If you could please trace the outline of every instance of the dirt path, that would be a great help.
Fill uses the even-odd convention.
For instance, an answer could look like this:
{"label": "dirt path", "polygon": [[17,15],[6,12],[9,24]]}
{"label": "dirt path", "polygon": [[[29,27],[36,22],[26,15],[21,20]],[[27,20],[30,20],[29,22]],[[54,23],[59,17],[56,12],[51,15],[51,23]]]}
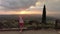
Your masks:
{"label": "dirt path", "polygon": [[33,30],[20,32],[18,31],[0,31],[0,34],[58,34],[58,32],[54,30],[45,30],[41,29],[43,30],[34,30],[36,31]]}

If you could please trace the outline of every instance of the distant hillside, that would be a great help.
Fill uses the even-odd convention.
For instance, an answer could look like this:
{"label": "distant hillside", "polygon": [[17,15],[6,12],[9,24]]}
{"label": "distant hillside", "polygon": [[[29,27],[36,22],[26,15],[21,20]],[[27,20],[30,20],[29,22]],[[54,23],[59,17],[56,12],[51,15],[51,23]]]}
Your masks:
{"label": "distant hillside", "polygon": [[[42,16],[40,15],[20,15],[22,16],[23,16],[24,20],[32,19],[33,20],[41,20],[42,18]],[[7,20],[14,19],[19,19],[19,16],[18,18],[19,15],[0,15],[0,20],[5,19],[9,19]],[[47,20],[53,20],[56,19],[52,17],[48,17],[47,15]]]}

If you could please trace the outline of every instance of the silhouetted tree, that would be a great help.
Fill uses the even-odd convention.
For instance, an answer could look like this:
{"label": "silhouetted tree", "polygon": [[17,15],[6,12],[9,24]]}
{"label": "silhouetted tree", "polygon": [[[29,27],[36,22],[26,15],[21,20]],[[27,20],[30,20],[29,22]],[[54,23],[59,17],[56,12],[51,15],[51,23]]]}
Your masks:
{"label": "silhouetted tree", "polygon": [[45,24],[46,24],[46,9],[45,5],[44,5],[42,17],[42,23]]}
{"label": "silhouetted tree", "polygon": [[3,23],[0,22],[0,29],[2,29]]}
{"label": "silhouetted tree", "polygon": [[57,27],[58,23],[57,25],[58,21],[56,18],[55,23],[55,28],[57,28]]}

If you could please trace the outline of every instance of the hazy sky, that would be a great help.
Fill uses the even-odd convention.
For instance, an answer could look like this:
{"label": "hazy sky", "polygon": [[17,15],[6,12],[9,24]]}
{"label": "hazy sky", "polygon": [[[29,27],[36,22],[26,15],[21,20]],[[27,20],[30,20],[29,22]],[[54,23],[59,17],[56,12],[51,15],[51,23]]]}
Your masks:
{"label": "hazy sky", "polygon": [[[35,12],[39,12],[39,11],[42,12],[42,9],[45,2],[46,8],[47,9],[47,15],[51,15],[51,16],[60,15],[60,0],[0,0],[0,12],[1,14],[8,13],[9,14],[11,12],[11,13],[15,13],[17,11],[17,13],[20,13],[18,11],[21,11],[21,10],[31,11],[31,12],[34,12],[35,11]],[[36,11],[35,10],[36,10]]]}
{"label": "hazy sky", "polygon": [[37,0],[1,0],[0,5],[0,9],[3,10],[19,10],[23,9],[28,8],[32,5],[36,5],[35,4]]}

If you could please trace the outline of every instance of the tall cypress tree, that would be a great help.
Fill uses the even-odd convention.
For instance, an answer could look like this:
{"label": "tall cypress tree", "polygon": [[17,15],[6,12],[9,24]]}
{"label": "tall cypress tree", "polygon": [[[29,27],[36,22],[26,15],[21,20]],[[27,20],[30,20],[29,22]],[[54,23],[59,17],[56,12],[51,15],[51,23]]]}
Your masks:
{"label": "tall cypress tree", "polygon": [[46,24],[46,7],[45,4],[43,8],[42,19],[42,23],[45,24]]}

